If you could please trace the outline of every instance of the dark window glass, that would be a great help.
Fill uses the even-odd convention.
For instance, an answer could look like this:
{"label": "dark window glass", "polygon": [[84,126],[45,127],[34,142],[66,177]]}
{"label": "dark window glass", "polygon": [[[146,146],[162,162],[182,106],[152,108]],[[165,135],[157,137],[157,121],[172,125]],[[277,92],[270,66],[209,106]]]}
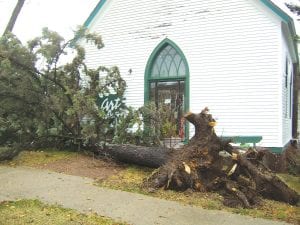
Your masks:
{"label": "dark window glass", "polygon": [[168,115],[168,121],[175,125],[176,131],[176,135],[184,139],[184,125],[183,121],[184,101],[184,80],[177,80],[175,81],[152,81],[150,84],[150,100],[155,102],[156,106],[160,108],[163,108]]}

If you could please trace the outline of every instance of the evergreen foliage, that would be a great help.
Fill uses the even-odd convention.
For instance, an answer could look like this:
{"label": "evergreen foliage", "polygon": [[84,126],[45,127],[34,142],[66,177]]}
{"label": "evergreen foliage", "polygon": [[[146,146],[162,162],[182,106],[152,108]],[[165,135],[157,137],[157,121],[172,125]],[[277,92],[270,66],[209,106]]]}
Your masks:
{"label": "evergreen foliage", "polygon": [[121,78],[118,68],[101,66],[95,69],[88,68],[85,62],[85,50],[77,42],[86,41],[100,49],[104,47],[101,37],[95,34],[88,33],[85,29],[79,29],[72,40],[66,41],[57,33],[44,28],[41,36],[31,41],[25,46],[13,35],[8,33],[0,38],[0,145],[19,143],[25,144],[36,143],[47,145],[61,144],[74,146],[93,145],[112,138],[116,120],[127,108],[123,105],[108,116],[106,112],[96,105],[96,101],[99,95],[117,94],[122,100],[127,83]]}
{"label": "evergreen foliage", "polygon": [[285,4],[290,10],[292,12],[296,14],[298,15],[296,16],[300,16],[300,6],[293,4],[289,3],[285,3]]}

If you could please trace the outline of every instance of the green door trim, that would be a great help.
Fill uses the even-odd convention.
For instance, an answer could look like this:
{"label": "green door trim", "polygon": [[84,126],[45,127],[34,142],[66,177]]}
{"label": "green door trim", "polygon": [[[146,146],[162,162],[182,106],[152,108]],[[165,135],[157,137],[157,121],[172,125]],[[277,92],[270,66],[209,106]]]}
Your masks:
{"label": "green door trim", "polygon": [[[186,58],[183,52],[182,51],[174,42],[167,38],[164,39],[164,40],[160,42],[152,52],[147,62],[144,75],[144,104],[147,104],[149,101],[149,82],[155,80],[159,81],[174,80],[183,80],[185,81],[184,102],[184,113],[188,112],[189,111],[190,101],[189,103],[190,95],[190,84],[189,86],[190,80],[190,76],[188,63]],[[163,78],[158,79],[154,79],[150,77],[151,75],[152,64],[153,64],[156,58],[161,51],[166,45],[169,45],[174,48],[181,57],[184,63],[185,67],[186,74],[185,77]],[[186,132],[185,133],[185,140],[187,141],[189,138],[189,125],[190,124],[186,123],[185,128]]]}

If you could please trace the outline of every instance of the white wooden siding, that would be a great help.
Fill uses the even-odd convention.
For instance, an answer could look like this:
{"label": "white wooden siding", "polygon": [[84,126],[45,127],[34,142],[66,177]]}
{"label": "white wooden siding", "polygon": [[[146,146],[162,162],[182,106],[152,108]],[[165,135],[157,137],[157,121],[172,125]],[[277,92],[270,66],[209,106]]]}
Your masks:
{"label": "white wooden siding", "polygon": [[[172,0],[108,0],[106,10],[99,20],[95,20],[90,27],[91,31],[95,31],[102,35],[106,47],[99,51],[87,45],[87,61],[90,66],[105,65],[110,66],[117,65],[128,85],[126,96],[128,104],[135,107],[143,106],[144,94],[144,75],[146,64],[151,53],[158,44],[166,37],[175,42],[185,54],[189,65],[190,73],[190,111],[198,112],[207,105],[213,115],[218,118],[218,125],[215,129],[219,135],[263,135],[262,146],[282,147],[282,96],[280,87],[281,83],[281,28],[280,19],[276,16],[258,0],[209,0],[205,1],[193,0],[186,1]],[[132,73],[127,73],[130,68]]]}

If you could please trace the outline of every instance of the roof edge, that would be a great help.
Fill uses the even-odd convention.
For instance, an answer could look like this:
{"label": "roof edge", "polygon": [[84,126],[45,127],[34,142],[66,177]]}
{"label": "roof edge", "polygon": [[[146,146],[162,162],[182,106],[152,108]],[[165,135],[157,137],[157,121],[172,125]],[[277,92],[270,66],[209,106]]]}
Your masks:
{"label": "roof edge", "polygon": [[[273,2],[270,0],[259,0],[276,14],[283,20],[287,23],[292,23],[293,25],[293,18],[289,15],[282,9]],[[83,26],[87,28],[101,9],[107,0],[100,0],[97,4],[84,23]],[[293,27],[293,32],[296,33],[294,29]]]}
{"label": "roof edge", "polygon": [[259,0],[270,9],[276,14],[283,20],[287,23],[294,20],[293,19],[288,13],[287,13],[272,1],[270,0]]}
{"label": "roof edge", "polygon": [[106,2],[108,0],[100,0],[95,7],[86,20],[83,25],[86,29],[87,28],[89,27],[91,23],[99,12],[103,6]]}
{"label": "roof edge", "polygon": [[288,28],[292,37],[293,46],[295,51],[296,57],[297,62],[299,62],[298,50],[297,46],[296,41],[297,34],[293,17],[291,16],[281,8],[275,3],[271,0],[260,0],[263,4],[267,6],[267,7],[281,18],[288,26]]}
{"label": "roof edge", "polygon": [[[259,0],[265,5],[272,11],[276,14],[286,23],[287,23],[292,36],[297,57],[297,60],[299,63],[298,54],[296,43],[294,38],[298,35],[297,34],[295,28],[294,19],[286,12],[278,6],[273,1],[269,0]],[[95,7],[86,20],[83,25],[84,28],[88,28],[96,16],[100,11],[107,0],[100,0]]]}

